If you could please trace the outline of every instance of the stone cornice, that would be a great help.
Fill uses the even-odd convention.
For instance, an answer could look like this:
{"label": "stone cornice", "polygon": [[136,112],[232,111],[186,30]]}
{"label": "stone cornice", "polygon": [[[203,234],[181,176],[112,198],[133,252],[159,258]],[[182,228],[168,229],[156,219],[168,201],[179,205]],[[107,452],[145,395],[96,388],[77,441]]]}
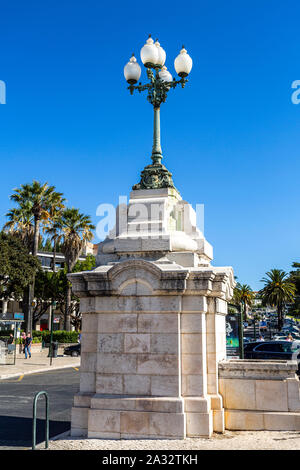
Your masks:
{"label": "stone cornice", "polygon": [[191,295],[196,294],[217,297],[225,300],[229,300],[232,294],[234,283],[232,268],[196,268],[190,269],[171,264],[163,265],[143,260],[129,260],[110,266],[103,266],[92,271],[69,274],[68,278],[72,283],[73,291],[78,297],[95,296],[120,295],[118,290],[120,285],[127,279],[143,279],[149,282],[152,286],[153,290],[153,294],[167,295],[174,292]]}

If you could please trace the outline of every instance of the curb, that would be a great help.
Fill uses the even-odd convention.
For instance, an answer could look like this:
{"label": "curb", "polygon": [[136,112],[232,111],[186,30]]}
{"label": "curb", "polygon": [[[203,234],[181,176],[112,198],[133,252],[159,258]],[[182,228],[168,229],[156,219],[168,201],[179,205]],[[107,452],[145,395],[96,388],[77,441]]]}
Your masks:
{"label": "curb", "polygon": [[39,369],[31,371],[21,371],[17,373],[2,375],[0,375],[0,380],[2,380],[10,378],[18,377],[21,375],[27,375],[55,370],[69,368],[80,367],[80,361],[79,363],[71,364],[59,365],[55,366],[51,366],[41,369]]}

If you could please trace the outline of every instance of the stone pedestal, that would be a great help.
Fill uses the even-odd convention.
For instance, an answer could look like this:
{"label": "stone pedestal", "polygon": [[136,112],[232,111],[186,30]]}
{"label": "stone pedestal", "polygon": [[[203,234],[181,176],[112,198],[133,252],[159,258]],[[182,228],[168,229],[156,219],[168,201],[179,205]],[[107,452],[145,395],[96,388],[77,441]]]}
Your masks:
{"label": "stone pedestal", "polygon": [[219,367],[219,388],[224,400],[226,430],[263,430],[300,431],[300,386],[299,379],[296,373],[298,366],[296,353],[296,359],[291,361],[269,360],[232,360],[220,362]]}
{"label": "stone pedestal", "polygon": [[232,268],[217,268],[210,265],[212,249],[196,226],[194,211],[174,189],[132,191],[128,207],[119,207],[116,227],[111,236],[99,245],[96,270],[69,275],[74,293],[81,298],[82,324],[82,339],[80,381],[80,391],[75,397],[72,412],[72,435],[102,438],[182,438],[193,436],[210,436],[214,430],[224,432],[224,408],[218,388],[218,361],[226,359],[225,317],[227,310],[227,300],[231,297],[234,284]]}

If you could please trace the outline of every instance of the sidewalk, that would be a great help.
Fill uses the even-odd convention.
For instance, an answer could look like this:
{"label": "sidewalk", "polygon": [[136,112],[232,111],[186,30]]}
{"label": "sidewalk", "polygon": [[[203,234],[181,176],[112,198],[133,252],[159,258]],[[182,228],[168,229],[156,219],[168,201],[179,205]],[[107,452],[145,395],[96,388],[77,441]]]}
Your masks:
{"label": "sidewalk", "polygon": [[6,379],[24,375],[66,368],[75,367],[80,367],[80,357],[75,357],[58,355],[58,357],[52,359],[52,364],[50,367],[50,358],[46,356],[48,355],[48,350],[41,352],[36,352],[32,353],[32,357],[25,360],[24,355],[16,357],[16,365],[4,365],[0,364],[0,379]]}

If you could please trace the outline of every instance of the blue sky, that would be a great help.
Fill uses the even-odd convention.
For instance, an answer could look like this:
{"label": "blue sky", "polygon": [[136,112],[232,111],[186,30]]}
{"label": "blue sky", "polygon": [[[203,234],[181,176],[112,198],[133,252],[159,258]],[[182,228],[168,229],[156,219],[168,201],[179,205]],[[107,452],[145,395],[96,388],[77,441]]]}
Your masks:
{"label": "blue sky", "polygon": [[158,38],[167,53],[166,66],[175,75],[173,62],[183,43],[193,59],[194,64],[187,87],[170,91],[167,103],[162,105],[161,114],[163,162],[173,174],[174,183],[183,197],[194,206],[198,203],[205,203],[205,236],[214,248],[214,265],[232,265],[240,282],[249,284],[256,290],[263,286],[259,281],[267,270],[275,267],[289,270],[293,261],[299,260],[300,206],[299,178],[300,170],[300,106],[291,103],[292,82],[300,78],[300,32],[299,23],[300,5],[293,1],[255,0],[178,1],[147,4],[135,1],[104,2],[93,0],[11,1],[1,3],[0,26],[0,77],[7,85],[7,103],[0,106],[0,147],[1,169],[0,202],[0,224],[5,223],[5,214],[12,205],[8,197],[14,188],[34,179],[50,183],[65,194],[69,204],[90,215],[97,225],[96,207],[102,202],[117,204],[119,195],[128,195],[132,185],[138,182],[140,172],[150,161],[152,142],[152,108],[143,94],[130,96],[123,75],[123,67],[134,51],[137,57],[149,33]]}

